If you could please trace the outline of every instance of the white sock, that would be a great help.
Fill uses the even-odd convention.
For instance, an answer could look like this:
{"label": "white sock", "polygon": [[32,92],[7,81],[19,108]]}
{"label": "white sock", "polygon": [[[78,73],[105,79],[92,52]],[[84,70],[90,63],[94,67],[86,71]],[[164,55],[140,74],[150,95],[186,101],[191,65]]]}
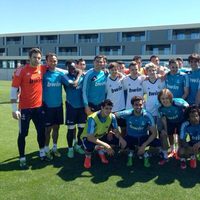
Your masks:
{"label": "white sock", "polygon": [[57,150],[57,144],[53,144],[52,150],[55,151]]}
{"label": "white sock", "polygon": [[150,157],[149,156],[149,155],[146,151],[143,156],[144,156],[144,158]]}
{"label": "white sock", "polygon": [[19,158],[20,161],[26,161],[26,158],[24,157]]}
{"label": "white sock", "polygon": [[44,148],[41,148],[39,153],[40,157],[44,157],[45,156],[45,152]]}
{"label": "white sock", "polygon": [[49,152],[50,148],[49,150],[49,146],[45,146],[44,150],[45,148],[45,152]]}
{"label": "white sock", "polygon": [[129,152],[128,157],[133,157],[133,152]]}
{"label": "white sock", "polygon": [[168,158],[168,154],[166,150],[162,150],[162,152],[165,160],[166,159]]}
{"label": "white sock", "polygon": [[68,149],[69,151],[73,151],[73,147],[69,147]]}

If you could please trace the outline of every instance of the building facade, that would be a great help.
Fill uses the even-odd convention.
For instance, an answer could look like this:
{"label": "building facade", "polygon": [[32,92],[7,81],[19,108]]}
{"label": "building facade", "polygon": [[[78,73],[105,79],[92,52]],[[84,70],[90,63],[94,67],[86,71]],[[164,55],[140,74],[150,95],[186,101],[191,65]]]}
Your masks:
{"label": "building facade", "polygon": [[119,60],[130,62],[135,55],[140,55],[144,61],[149,61],[150,55],[158,55],[163,63],[168,61],[169,58],[181,57],[186,61],[189,55],[194,52],[200,53],[200,23],[195,24],[159,26],[111,29],[93,30],[70,31],[50,32],[0,34],[0,79],[10,79],[10,74],[17,65],[17,63],[25,63],[28,58],[28,51],[33,47],[37,47],[41,49],[44,55],[42,60],[48,52],[52,52],[58,54],[59,66],[62,67],[67,59],[77,59],[82,58],[86,60],[88,69],[92,66],[92,61],[95,55],[100,54],[107,55],[108,61]]}

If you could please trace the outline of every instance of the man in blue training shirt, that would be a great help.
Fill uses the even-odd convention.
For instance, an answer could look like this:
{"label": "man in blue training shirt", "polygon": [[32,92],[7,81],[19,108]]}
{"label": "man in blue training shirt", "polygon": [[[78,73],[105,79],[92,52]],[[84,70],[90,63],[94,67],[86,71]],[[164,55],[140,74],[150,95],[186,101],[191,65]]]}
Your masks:
{"label": "man in blue training shirt", "polygon": [[190,65],[192,70],[190,71],[188,75],[189,79],[189,94],[187,100],[187,101],[190,105],[195,104],[199,104],[199,99],[200,101],[198,94],[200,91],[199,87],[200,81],[200,70],[199,66],[200,62],[200,56],[197,54],[192,54],[188,57],[188,61]]}
{"label": "man in blue training shirt", "polygon": [[178,61],[174,59],[170,59],[172,60],[169,60],[169,65],[170,73],[169,71],[166,75],[165,84],[166,82],[166,88],[170,90],[172,93],[174,98],[181,98],[186,99],[188,95],[189,91],[189,86],[188,75],[184,73],[179,71],[179,68]]}
{"label": "man in blue training shirt", "polygon": [[[68,127],[67,137],[68,147],[68,151],[67,155],[70,159],[74,157],[74,150],[80,154],[84,154],[84,152],[82,148],[81,149],[82,142],[80,138],[82,132],[86,122],[86,118],[87,118],[85,111],[84,113],[84,108],[82,96],[82,87],[84,75],[82,74],[78,80],[78,84],[75,88],[71,83],[72,83],[77,79],[78,73],[75,63],[72,61],[67,61],[66,64],[69,73],[65,76],[67,80],[66,87],[65,85],[66,97],[66,124]],[[76,124],[78,128],[78,133],[77,138],[78,140],[73,149],[73,140],[74,134],[76,131]]]}
{"label": "man in blue training shirt", "polygon": [[98,110],[100,110],[102,101],[105,100],[105,87],[107,76],[107,74],[101,69],[104,67],[105,63],[105,57],[100,55],[99,55],[94,58],[94,68],[91,69],[87,71],[87,72],[85,75],[83,85],[83,100],[86,114],[89,115]]}
{"label": "man in blue training shirt", "polygon": [[[43,101],[45,112],[45,124],[46,128],[45,133],[45,151],[47,158],[47,159],[51,160],[53,159],[52,154],[55,156],[59,157],[61,156],[57,149],[57,144],[59,129],[60,124],[63,124],[63,115],[62,94],[62,85],[66,82],[64,78],[64,71],[61,72],[58,68],[56,68],[58,61],[56,54],[52,53],[48,53],[46,56],[46,62],[48,67],[47,71],[43,77]],[[51,152],[49,148],[50,138],[50,134],[52,130],[53,146]]]}
{"label": "man in blue training shirt", "polygon": [[[190,167],[192,168],[196,168],[196,157],[197,157],[199,161],[200,141],[200,109],[195,105],[194,105],[187,108],[186,113],[185,111],[187,121],[184,122],[181,127],[180,136],[180,143],[179,154],[181,158],[181,169],[185,169],[186,167],[186,157],[189,156],[190,156]],[[187,138],[188,134],[190,139],[187,143]]]}
{"label": "man in blue training shirt", "polygon": [[128,166],[132,166],[133,164],[133,151],[135,150],[135,146],[138,146],[137,155],[141,156],[142,154],[144,157],[144,166],[146,167],[150,167],[149,159],[148,158],[149,156],[147,152],[145,152],[145,148],[148,146],[160,147],[160,143],[159,139],[156,138],[157,134],[157,129],[156,129],[154,120],[152,115],[144,109],[143,110],[144,103],[143,98],[140,96],[135,96],[131,99],[131,103],[133,107],[133,109],[125,110],[126,111],[117,112],[116,115],[118,117],[123,118],[126,120],[127,128],[127,134],[125,138],[127,145],[130,150],[128,157],[127,167]]}

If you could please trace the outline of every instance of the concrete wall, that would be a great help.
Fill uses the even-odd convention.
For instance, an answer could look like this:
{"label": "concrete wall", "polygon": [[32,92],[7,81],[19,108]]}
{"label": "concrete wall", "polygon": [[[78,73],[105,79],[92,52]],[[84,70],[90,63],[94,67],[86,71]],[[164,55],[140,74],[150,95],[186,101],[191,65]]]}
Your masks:
{"label": "concrete wall", "polygon": [[0,80],[12,80],[12,76],[15,69],[0,69]]}

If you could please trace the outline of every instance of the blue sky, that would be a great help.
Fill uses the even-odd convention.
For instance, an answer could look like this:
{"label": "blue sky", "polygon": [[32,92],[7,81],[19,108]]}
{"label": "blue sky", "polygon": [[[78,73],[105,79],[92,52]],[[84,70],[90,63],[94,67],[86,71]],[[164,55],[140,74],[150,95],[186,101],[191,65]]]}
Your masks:
{"label": "blue sky", "polygon": [[138,27],[160,25],[184,24],[195,23],[200,23],[200,0],[193,0],[189,1],[179,0],[107,0],[30,0],[2,0],[0,8],[0,34],[9,33],[56,31],[79,30],[113,28]]}

